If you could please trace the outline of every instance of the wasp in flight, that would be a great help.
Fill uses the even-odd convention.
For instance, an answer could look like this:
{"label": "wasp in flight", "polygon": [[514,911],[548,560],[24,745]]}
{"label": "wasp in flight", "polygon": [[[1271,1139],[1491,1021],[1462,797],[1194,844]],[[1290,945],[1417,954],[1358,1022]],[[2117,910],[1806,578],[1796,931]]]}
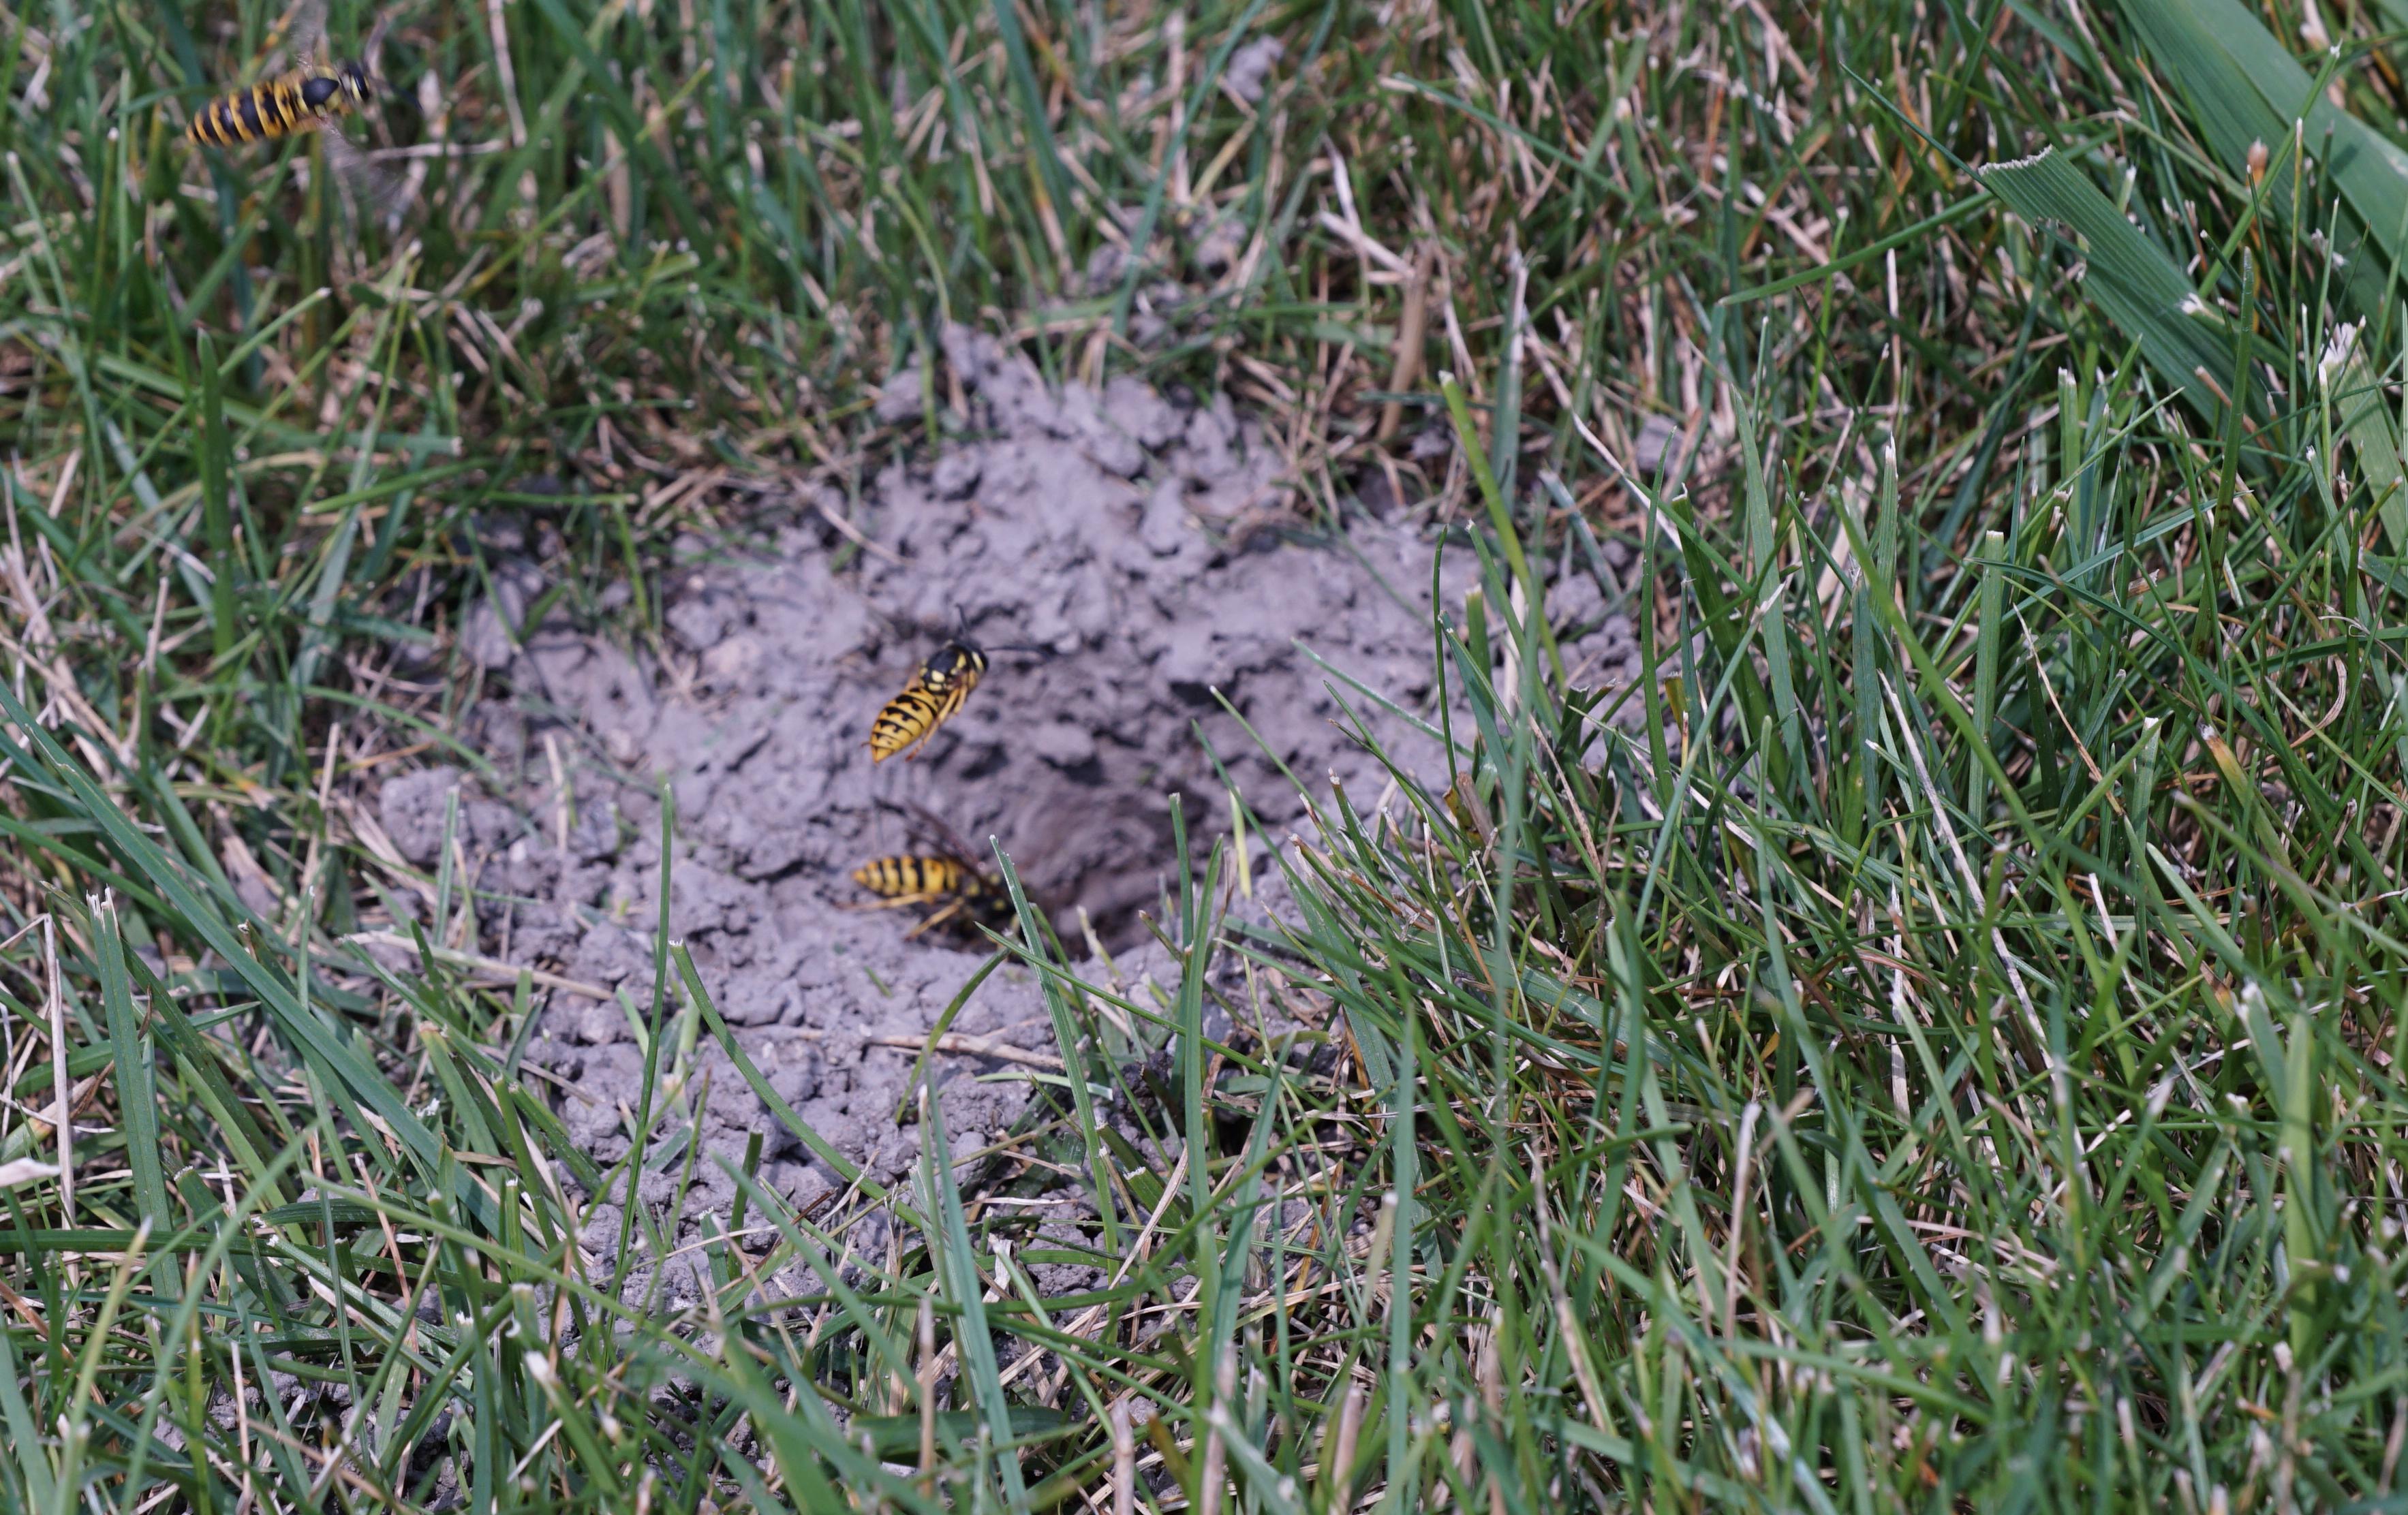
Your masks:
{"label": "wasp in flight", "polygon": [[941,725],[957,714],[989,668],[989,652],[1033,652],[1044,650],[1028,645],[982,649],[969,639],[966,615],[960,632],[916,669],[902,691],[880,709],[873,721],[868,743],[873,764],[901,753],[909,753],[928,740]]}
{"label": "wasp in flight", "polygon": [[373,96],[373,87],[364,64],[351,61],[325,69],[300,68],[216,99],[194,115],[187,131],[188,139],[195,144],[222,147],[275,140],[320,126],[362,108]]}
{"label": "wasp in flight", "polygon": [[939,650],[915,671],[901,693],[887,703],[874,718],[868,743],[874,764],[921,746],[961,708],[989,666],[987,653],[968,641],[957,639]]}
{"label": "wasp in flight", "polygon": [[875,908],[935,906],[939,908],[906,936],[913,938],[945,922],[972,923],[1005,906],[1006,892],[968,858],[968,850],[951,830],[919,806],[910,808],[918,831],[935,850],[875,858],[852,872],[853,880],[880,899]]}
{"label": "wasp in flight", "polygon": [[364,109],[377,96],[373,79],[364,62],[329,62],[319,56],[324,39],[324,0],[304,0],[292,16],[290,58],[308,60],[273,76],[211,100],[192,115],[185,136],[195,146],[225,148],[280,140],[307,133],[317,133],[326,164],[363,206],[380,208],[392,201],[399,183],[375,164],[335,123]]}

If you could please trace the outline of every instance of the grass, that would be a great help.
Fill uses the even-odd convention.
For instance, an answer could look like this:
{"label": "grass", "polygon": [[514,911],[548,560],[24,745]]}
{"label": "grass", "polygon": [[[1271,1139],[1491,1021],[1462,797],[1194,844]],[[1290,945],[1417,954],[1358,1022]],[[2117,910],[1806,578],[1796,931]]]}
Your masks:
{"label": "grass", "polygon": [[[350,230],[306,149],[196,161],[175,134],[211,82],[240,76],[278,18],[257,0],[202,12],[102,1],[6,17],[0,420],[7,437],[0,1143],[0,1505],[23,1510],[929,1508],[2398,1509],[2408,1421],[2401,848],[2408,768],[2398,453],[2402,102],[2397,8],[2200,0],[1750,7],[715,1],[334,8],[331,37],[402,86],[366,132],[415,190],[401,224]],[[570,1144],[519,1055],[545,990],[466,972],[480,902],[376,846],[355,797],[395,765],[451,753],[478,681],[448,655],[501,533],[544,557],[552,602],[640,643],[672,543],[941,437],[880,427],[873,394],[953,319],[1009,331],[1055,374],[1224,384],[1271,417],[1316,516],[1388,479],[1483,558],[1485,590],[1432,628],[1459,724],[1453,788],[1373,815],[1323,793],[1288,939],[1227,927],[1228,859],[1182,854],[1168,1005],[1127,1006],[1049,965],[1065,1078],[1020,1188],[1087,1182],[1105,1218],[1091,1254],[1036,1251],[1010,1210],[962,1191],[933,1108],[912,1181],[808,1217],[750,1183],[738,1215],[631,1212],[616,1256],[576,1256],[580,1207],[616,1183]],[[1544,568],[1564,562],[1635,607],[1652,672],[1614,712],[1569,684],[1547,641]],[[681,1049],[726,1030],[666,932],[657,940],[645,1126],[684,1120]],[[1209,1044],[1204,1011],[1235,969],[1324,1026],[1303,1046]],[[715,1288],[680,1311],[622,1290],[685,1244]],[[420,971],[371,974],[340,942],[363,928],[416,934]],[[1139,1111],[1183,1163],[1091,1137],[1102,1098]],[[1025,1266],[1075,1259],[1107,1273],[1088,1295],[1042,1298]],[[876,1208],[901,1219],[892,1262],[847,1255],[847,1228]],[[1259,37],[1284,48],[1258,97],[1222,87]],[[1601,568],[1606,536],[1641,547],[1626,582]]]}

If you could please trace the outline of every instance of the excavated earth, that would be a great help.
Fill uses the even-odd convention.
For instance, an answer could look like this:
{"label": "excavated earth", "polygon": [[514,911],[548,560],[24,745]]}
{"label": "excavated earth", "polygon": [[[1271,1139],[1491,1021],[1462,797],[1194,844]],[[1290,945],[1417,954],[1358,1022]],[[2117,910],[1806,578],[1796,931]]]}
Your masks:
{"label": "excavated earth", "polygon": [[[882,1182],[916,1162],[922,1135],[897,1112],[916,1050],[982,960],[944,930],[910,936],[919,911],[869,909],[849,873],[869,857],[913,849],[915,806],[950,826],[991,865],[992,837],[1073,949],[1103,948],[1082,970],[1139,995],[1171,977],[1152,933],[1172,865],[1170,798],[1180,796],[1197,857],[1229,830],[1231,784],[1263,826],[1248,833],[1255,916],[1277,917],[1285,897],[1271,850],[1305,815],[1293,778],[1325,799],[1334,779],[1358,810],[1398,809],[1388,773],[1350,733],[1339,693],[1410,775],[1444,778],[1437,744],[1344,684],[1341,674],[1422,717],[1434,717],[1428,615],[1435,546],[1423,529],[1362,518],[1335,541],[1289,541],[1276,525],[1295,520],[1275,449],[1227,400],[1167,397],[1132,379],[1051,391],[1030,364],[983,336],[954,331],[944,358],[968,410],[932,465],[891,465],[852,504],[829,496],[758,551],[694,550],[665,588],[666,645],[644,657],[558,622],[508,634],[543,588],[532,564],[508,563],[463,630],[465,649],[494,676],[468,727],[504,780],[493,793],[452,769],[427,769],[386,783],[376,812],[395,850],[422,865],[435,861],[454,789],[460,852],[482,894],[483,952],[558,978],[526,1058],[551,1073],[571,1136],[600,1164],[624,1156],[645,1063],[626,1007],[651,1003],[663,782],[675,798],[669,921],[752,1061],[822,1137]],[[931,1070],[956,1153],[1004,1140],[1054,1040],[1034,975],[1009,965],[989,976],[949,1028],[957,1037],[1031,1051],[1037,1061],[949,1052]],[[767,1138],[766,1181],[806,1205],[840,1179],[790,1137],[705,1035],[687,1086],[703,1095],[693,1212],[723,1209],[733,1187],[711,1159],[740,1160],[750,1132]],[[1007,647],[965,708],[915,759],[872,765],[865,743],[871,715],[962,622],[982,646]],[[1631,628],[1582,572],[1550,597],[1567,653],[1606,688],[1636,676]],[[1459,612],[1474,558],[1463,547],[1443,554],[1439,592]],[[915,420],[922,381],[908,370],[889,388],[885,420]],[[588,1208],[589,1247],[617,1231],[618,1209],[605,1201]],[[670,1203],[676,1163],[644,1180],[647,1204]]]}

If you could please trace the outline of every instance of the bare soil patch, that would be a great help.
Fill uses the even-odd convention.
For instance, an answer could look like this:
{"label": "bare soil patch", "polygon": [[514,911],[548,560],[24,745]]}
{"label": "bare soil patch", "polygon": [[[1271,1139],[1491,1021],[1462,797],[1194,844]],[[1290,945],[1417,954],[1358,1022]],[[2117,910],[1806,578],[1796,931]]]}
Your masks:
{"label": "bare soil patch", "polygon": [[[511,695],[480,707],[476,725],[510,793],[463,795],[461,835],[478,886],[509,902],[488,909],[486,950],[649,1004],[657,895],[660,776],[676,799],[670,921],[752,1060],[822,1136],[882,1181],[904,1172],[920,1142],[896,1111],[915,1050],[981,961],[936,933],[910,939],[913,911],[865,911],[851,869],[912,842],[899,807],[923,806],[982,850],[994,838],[1068,944],[1099,943],[1111,961],[1090,965],[1137,993],[1168,964],[1149,928],[1172,863],[1170,796],[1182,796],[1197,858],[1230,828],[1225,775],[1264,826],[1249,837],[1258,916],[1283,898],[1270,850],[1304,811],[1289,776],[1326,795],[1334,779],[1359,812],[1397,806],[1389,776],[1345,729],[1359,716],[1412,773],[1445,783],[1438,744],[1332,676],[1332,669],[1433,721],[1432,542],[1416,527],[1362,519],[1331,542],[1291,540],[1277,450],[1224,399],[1181,402],[1131,380],[1053,392],[1029,364],[983,337],[954,333],[946,358],[968,403],[968,428],[932,464],[889,465],[853,508],[829,500],[756,556],[698,555],[666,588],[669,647],[645,657],[561,624],[538,627],[516,647],[501,628],[540,593],[530,568],[509,569],[465,638]],[[645,1060],[622,1003],[556,992],[529,1055],[566,1080],[561,1112],[580,1144],[602,1163],[624,1156]],[[865,743],[871,715],[963,621],[979,643],[1041,649],[996,655],[982,685],[917,759],[872,765]],[[806,1203],[838,1178],[792,1143],[706,1036],[692,1067],[702,1079],[700,1198],[717,1209],[730,1188],[710,1157],[740,1158],[747,1132],[769,1136],[768,1182]],[[933,1070],[960,1151],[1000,1140],[1026,1106],[1028,1059],[947,1053]],[[1009,965],[989,977],[950,1028],[953,1036],[1047,1055],[1054,1037],[1033,974]],[[380,819],[405,855],[433,859],[456,772],[435,769],[387,784]],[[1576,645],[1610,683],[1635,655],[1628,631],[1582,574],[1564,580]],[[1440,593],[1458,607],[1473,565],[1468,550],[1446,555]],[[896,419],[908,418],[921,385],[907,373],[889,390]],[[825,516],[842,515],[876,550],[853,550]],[[647,1179],[646,1197],[666,1199],[670,1174]]]}

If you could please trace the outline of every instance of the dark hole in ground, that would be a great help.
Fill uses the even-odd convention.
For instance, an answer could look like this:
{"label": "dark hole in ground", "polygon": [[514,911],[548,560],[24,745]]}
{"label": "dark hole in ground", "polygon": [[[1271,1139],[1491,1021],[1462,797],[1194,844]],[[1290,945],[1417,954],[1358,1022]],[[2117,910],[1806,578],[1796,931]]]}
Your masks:
{"label": "dark hole in ground", "polygon": [[[1224,401],[1178,407],[1133,379],[1057,393],[984,338],[953,335],[947,356],[971,397],[976,436],[926,465],[895,465],[877,477],[842,534],[826,522],[849,508],[832,491],[767,550],[746,558],[696,547],[663,592],[668,647],[653,661],[552,624],[514,650],[501,629],[541,595],[541,574],[524,560],[500,567],[498,604],[471,616],[463,641],[517,696],[479,707],[479,740],[521,789],[510,807],[473,797],[463,813],[482,889],[538,902],[487,918],[488,948],[604,993],[555,996],[535,1050],[569,1083],[563,1117],[603,1154],[641,1062],[612,989],[649,1000],[660,808],[644,775],[666,775],[676,803],[671,930],[691,948],[713,1002],[793,1106],[847,1156],[890,1177],[917,1146],[894,1120],[910,1053],[978,965],[938,933],[909,940],[914,911],[865,911],[851,870],[912,841],[894,807],[924,807],[990,863],[995,836],[1068,945],[1094,935],[1133,972],[1158,968],[1146,923],[1172,870],[1168,796],[1180,794],[1198,869],[1231,815],[1209,747],[1264,827],[1248,840],[1257,880],[1303,812],[1280,764],[1322,793],[1338,774],[1358,813],[1381,808],[1388,774],[1341,729],[1330,674],[1295,649],[1297,642],[1411,711],[1427,705],[1429,545],[1406,525],[1358,522],[1340,550],[1272,544],[1257,530],[1238,551],[1221,528],[1284,509],[1279,457]],[[869,763],[869,718],[966,614],[977,638],[1046,650],[1005,656],[919,759]],[[953,1029],[1041,1048],[1052,1035],[1034,978],[1007,965],[975,994]],[[972,1081],[993,1066],[964,1058],[939,1070],[946,1118],[956,1136],[1003,1130],[1025,1101],[1025,1087]],[[405,855],[431,860],[443,821],[442,774],[390,784],[380,812]],[[741,1079],[724,1067],[714,1077],[705,1149],[763,1121]],[[1428,738],[1347,691],[1410,771],[1440,772]],[[1474,562],[1451,553],[1445,593],[1458,603]],[[853,535],[876,545],[835,565]]]}

